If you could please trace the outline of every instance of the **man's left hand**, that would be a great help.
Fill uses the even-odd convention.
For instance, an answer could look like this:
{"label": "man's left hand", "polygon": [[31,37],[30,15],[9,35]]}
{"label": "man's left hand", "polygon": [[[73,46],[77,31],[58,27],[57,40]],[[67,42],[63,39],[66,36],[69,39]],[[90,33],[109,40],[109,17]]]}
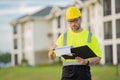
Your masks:
{"label": "man's left hand", "polygon": [[89,62],[88,61],[87,59],[80,58],[82,57],[75,57],[75,58],[81,65],[85,65]]}

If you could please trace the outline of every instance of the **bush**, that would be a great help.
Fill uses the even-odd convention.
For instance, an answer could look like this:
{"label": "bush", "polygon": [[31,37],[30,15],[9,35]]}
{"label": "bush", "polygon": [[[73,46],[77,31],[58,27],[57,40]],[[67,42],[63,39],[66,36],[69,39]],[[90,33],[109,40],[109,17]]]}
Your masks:
{"label": "bush", "polygon": [[5,54],[0,54],[0,62],[6,63],[11,62],[11,54],[9,53],[3,53]]}
{"label": "bush", "polygon": [[28,64],[28,62],[24,57],[21,62],[22,67],[23,66],[27,66]]}

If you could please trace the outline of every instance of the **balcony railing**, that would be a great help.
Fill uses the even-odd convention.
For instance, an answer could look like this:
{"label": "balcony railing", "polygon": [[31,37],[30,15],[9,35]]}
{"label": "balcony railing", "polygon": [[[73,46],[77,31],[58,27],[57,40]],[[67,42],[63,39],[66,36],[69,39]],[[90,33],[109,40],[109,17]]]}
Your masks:
{"label": "balcony railing", "polygon": [[120,8],[116,8],[116,13],[120,13]]}
{"label": "balcony railing", "polygon": [[105,34],[104,37],[104,39],[112,39],[112,34]]}
{"label": "balcony railing", "polygon": [[111,10],[110,9],[108,10],[104,10],[104,16],[111,15]]}

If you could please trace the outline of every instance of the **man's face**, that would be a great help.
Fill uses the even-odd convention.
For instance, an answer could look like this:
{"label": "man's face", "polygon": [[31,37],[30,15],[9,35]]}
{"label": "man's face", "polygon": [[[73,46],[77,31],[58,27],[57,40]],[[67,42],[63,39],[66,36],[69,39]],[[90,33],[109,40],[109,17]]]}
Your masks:
{"label": "man's face", "polygon": [[80,29],[81,19],[82,18],[77,18],[69,20],[68,21],[69,26],[70,24],[70,28],[74,31],[78,31]]}

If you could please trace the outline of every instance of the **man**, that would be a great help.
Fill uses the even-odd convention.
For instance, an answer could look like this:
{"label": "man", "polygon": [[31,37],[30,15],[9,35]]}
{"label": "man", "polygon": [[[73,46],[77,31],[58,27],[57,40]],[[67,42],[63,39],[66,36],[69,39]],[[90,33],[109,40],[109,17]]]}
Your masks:
{"label": "man", "polygon": [[[88,59],[84,59],[80,57],[76,56],[78,57],[70,58],[71,59],[67,58],[67,59],[63,56],[62,55],[63,61],[63,69],[62,76],[61,80],[91,80],[90,66],[91,64],[95,64],[99,62],[102,56],[99,44],[98,45],[98,41],[94,34],[93,34],[89,37],[88,37],[89,33],[90,32],[86,30],[81,27],[82,15],[78,8],[74,7],[69,7],[66,13],[66,19],[71,29],[72,30],[68,30],[66,34],[67,34],[66,43],[64,37],[65,35],[64,34],[60,35],[60,36],[57,40],[55,44],[50,48],[48,56],[49,56],[49,58],[53,60],[54,58],[54,50],[56,47],[63,46],[72,46],[77,47],[86,45],[90,47],[89,48],[97,55],[97,57],[93,57]],[[90,41],[88,41],[88,38],[89,38]]]}

